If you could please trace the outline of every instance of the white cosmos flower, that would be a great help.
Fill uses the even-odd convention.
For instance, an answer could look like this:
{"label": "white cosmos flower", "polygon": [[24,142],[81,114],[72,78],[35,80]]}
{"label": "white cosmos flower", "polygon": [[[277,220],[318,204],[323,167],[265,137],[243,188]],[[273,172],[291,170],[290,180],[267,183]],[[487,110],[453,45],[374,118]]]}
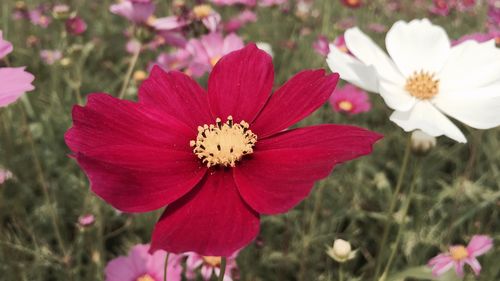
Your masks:
{"label": "white cosmos flower", "polygon": [[355,57],[346,54],[331,44],[327,62],[329,67],[340,74],[341,78],[366,90],[379,93],[389,107],[395,110],[389,119],[407,131],[420,130],[434,137],[444,135],[460,142],[466,142],[465,135],[445,116],[447,115],[477,129],[488,129],[500,125],[500,49],[495,47],[494,40],[483,43],[467,41],[452,48],[446,32],[442,27],[434,25],[427,19],[409,21],[397,21],[387,33],[385,44],[390,57],[366,35],[357,28],[352,28],[346,31],[345,36],[346,46]]}

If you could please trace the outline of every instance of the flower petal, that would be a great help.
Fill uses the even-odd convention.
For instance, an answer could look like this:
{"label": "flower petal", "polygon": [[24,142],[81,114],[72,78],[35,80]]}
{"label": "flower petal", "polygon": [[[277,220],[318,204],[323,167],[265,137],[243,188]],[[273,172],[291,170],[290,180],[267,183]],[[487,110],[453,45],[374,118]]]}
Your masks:
{"label": "flower petal", "polygon": [[153,106],[180,120],[185,123],[190,127],[196,130],[198,126],[214,123],[215,119],[211,116],[206,93],[193,79],[181,72],[173,71],[167,73],[159,67],[155,65],[152,70],[150,76],[141,85],[139,92],[139,102]]}
{"label": "flower petal", "polygon": [[129,257],[118,257],[118,258],[111,260],[107,265],[105,269],[105,273],[106,281],[117,281],[130,280],[140,274],[139,272],[135,272],[134,267],[132,261]]}
{"label": "flower petal", "polygon": [[464,261],[460,260],[454,262],[455,270],[456,273],[458,277],[463,278],[464,274]]}
{"label": "flower petal", "polygon": [[257,236],[259,229],[259,215],[248,206],[239,195],[230,171],[218,170],[209,173],[197,187],[184,197],[168,206],[155,227],[152,238],[152,250],[163,249],[169,252],[178,253],[193,251],[205,256],[230,256],[235,251],[245,246]]}
{"label": "flower petal", "polygon": [[14,102],[21,96],[26,92],[34,89],[33,85],[31,84],[35,78],[32,74],[24,70],[25,67],[12,68],[6,67],[4,68],[0,68],[0,107],[6,106]]}
{"label": "flower petal", "polygon": [[7,55],[13,51],[13,47],[11,43],[10,42],[3,39],[3,34],[1,30],[0,31],[0,59],[2,59]]}
{"label": "flower petal", "polygon": [[265,52],[257,48],[255,44],[249,44],[245,48],[233,52],[221,58],[214,68],[209,77],[208,88],[208,98],[212,115],[220,118],[225,121],[231,114],[236,123],[244,120],[249,123],[253,121],[266,102],[270,95],[274,80],[274,71],[271,57]]}
{"label": "flower petal", "polygon": [[244,199],[253,209],[262,214],[271,214],[282,213],[293,207],[306,197],[317,180],[327,177],[330,173],[335,164],[341,163],[370,153],[374,142],[382,137],[378,134],[359,128],[351,126],[333,125],[320,125],[287,131],[256,143],[256,150],[249,159],[240,163],[233,169],[235,180],[241,195]]}
{"label": "flower petal", "polygon": [[449,55],[450,49],[450,42],[445,30],[441,26],[432,25],[428,19],[414,20],[408,23],[401,21],[396,22],[388,32],[386,38],[386,47],[390,55],[399,69],[405,77],[408,77],[416,71],[424,70],[425,71],[437,73],[442,69]]}
{"label": "flower petal", "polygon": [[463,134],[450,120],[427,101],[418,101],[412,109],[406,112],[400,111],[396,111],[390,116],[390,120],[394,122],[403,129],[408,132],[419,129],[430,135],[435,137],[437,136],[444,135],[455,140],[455,141],[464,143],[468,141]]}
{"label": "flower petal", "polygon": [[297,74],[288,81],[273,94],[264,108],[255,121],[250,127],[253,132],[257,134],[260,139],[281,131],[293,125],[309,115],[328,100],[334,90],[338,80],[338,74],[325,75],[324,70],[306,70]]}
{"label": "flower petal", "polygon": [[202,167],[189,146],[189,137],[192,131],[183,124],[165,114],[161,114],[144,105],[121,100],[102,94],[94,94],[89,96],[88,104],[84,107],[75,106],[73,112],[74,126],[66,133],[65,138],[67,144],[75,154],[78,162],[90,179],[91,187],[94,192],[116,208],[129,212],[144,212],[160,208],[181,197],[196,185],[206,172],[206,168]]}
{"label": "flower petal", "polygon": [[341,78],[367,91],[378,93],[378,82],[377,73],[374,66],[368,66],[352,56],[337,49],[334,45],[330,45],[330,52],[326,60],[329,67],[333,72],[338,72]]}
{"label": "flower petal", "polygon": [[452,48],[450,54],[446,63],[438,76],[440,80],[440,91],[447,92],[452,92],[468,90],[470,92],[474,92],[476,88],[485,87],[492,83],[500,81],[500,50],[488,42],[480,43],[473,41],[467,41]]}
{"label": "flower petal", "polygon": [[474,235],[470,241],[467,247],[468,252],[474,257],[476,257],[483,254],[488,251],[493,247],[493,239],[490,237],[486,235]]}
{"label": "flower petal", "polygon": [[440,264],[435,264],[432,269],[432,272],[433,276],[439,276],[443,274],[452,268],[454,264],[454,263],[451,259],[447,262],[439,263]]}
{"label": "flower petal", "polygon": [[414,106],[416,102],[416,98],[412,96],[405,90],[403,86],[394,84],[390,82],[386,81],[380,81],[379,87],[380,94],[383,98],[386,104],[391,108],[395,110],[402,111],[408,111]]}
{"label": "flower petal", "polygon": [[481,270],[481,266],[479,262],[476,258],[472,257],[473,258],[469,258],[465,259],[465,263],[469,264],[473,271],[476,276],[479,276]]}
{"label": "flower petal", "polygon": [[348,48],[355,56],[357,58],[366,65],[373,65],[378,74],[383,80],[390,81],[393,83],[403,84],[405,80],[401,73],[394,63],[382,49],[374,43],[372,39],[371,39],[358,28],[354,27],[345,32],[345,40]]}

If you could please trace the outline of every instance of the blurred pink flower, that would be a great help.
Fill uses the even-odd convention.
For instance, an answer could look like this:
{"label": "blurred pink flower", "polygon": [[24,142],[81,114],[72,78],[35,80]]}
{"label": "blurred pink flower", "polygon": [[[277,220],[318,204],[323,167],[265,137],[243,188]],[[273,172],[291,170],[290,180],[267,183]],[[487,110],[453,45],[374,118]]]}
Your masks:
{"label": "blurred pink flower", "polygon": [[432,267],[432,272],[435,277],[443,274],[454,266],[456,274],[460,277],[464,277],[464,272],[463,268],[465,264],[468,264],[472,269],[475,275],[478,276],[481,270],[481,266],[476,257],[485,253],[493,247],[493,239],[486,235],[474,235],[466,248],[461,245],[455,245],[450,247],[448,252],[439,254],[428,262],[428,266]]}
{"label": "blurred pink flower", "polygon": [[191,54],[187,50],[183,49],[178,50],[170,53],[163,53],[159,55],[154,63],[159,66],[166,71],[178,70],[179,71],[186,69],[189,64],[191,58]]}
{"label": "blurred pink flower", "polygon": [[189,21],[188,21],[177,16],[167,16],[169,17],[164,17],[155,19],[153,25],[154,28],[161,31],[177,31],[181,29],[183,27],[189,24]]}
{"label": "blurred pink flower", "polygon": [[[188,280],[193,280],[196,276],[196,270],[201,267],[200,271],[202,278],[206,281],[211,280],[212,274],[214,274],[219,278],[220,274],[221,257],[209,256],[202,256],[193,252],[189,252],[191,253],[186,253],[187,257],[186,264],[186,276]],[[223,281],[233,281],[232,274],[238,268],[237,266],[236,259],[239,251],[235,251],[231,256],[227,257],[227,261],[226,268]]]}
{"label": "blurred pink flower", "polygon": [[497,42],[500,37],[500,0],[488,0],[488,17],[487,26],[490,34],[495,35],[497,38]]}
{"label": "blurred pink flower", "polygon": [[62,58],[62,52],[58,50],[41,50],[40,52],[40,56],[43,62],[48,65],[51,65],[58,61]]}
{"label": "blurred pink flower", "polygon": [[473,34],[468,34],[463,36],[456,40],[454,40],[451,42],[453,47],[464,42],[468,40],[472,40],[477,42],[480,43],[485,42],[490,40],[495,39],[495,36],[491,34],[483,33],[471,33]]}
{"label": "blurred pink flower", "polygon": [[8,170],[6,170],[0,169],[0,185],[4,183],[7,180],[11,179],[13,177],[12,173]]}
{"label": "blurred pink flower", "polygon": [[475,0],[458,0],[456,5],[458,10],[462,12],[466,11],[470,11],[470,10],[474,9],[477,3],[477,1]]}
{"label": "blurred pink flower", "polygon": [[434,14],[442,16],[444,16],[448,15],[451,9],[455,4],[454,5],[454,1],[444,0],[433,0],[433,6],[430,7],[429,11]]}
{"label": "blurred pink flower", "polygon": [[83,34],[86,30],[87,29],[87,25],[86,23],[81,17],[77,16],[73,16],[66,20],[65,23],[66,29],[69,34],[74,35],[79,35]]}
{"label": "blurred pink flower", "polygon": [[1,30],[0,31],[0,59],[2,59],[7,55],[13,51],[13,47],[11,43],[3,39],[3,34]]}
{"label": "blurred pink flower", "polygon": [[252,23],[257,21],[257,15],[253,12],[250,10],[244,10],[224,24],[224,27],[225,31],[230,32],[234,32],[238,30],[248,23]]}
{"label": "blurred pink flower", "polygon": [[321,35],[316,39],[318,40],[314,41],[312,46],[315,51],[319,54],[325,57],[327,56],[330,50],[329,48],[329,44],[328,40],[325,36]]}
{"label": "blurred pink flower", "polygon": [[117,4],[110,5],[110,12],[121,16],[135,23],[143,23],[147,21],[150,16],[152,16],[155,10],[155,4],[150,0],[125,0]]}
{"label": "blurred pink flower", "polygon": [[128,53],[133,54],[141,50],[141,44],[138,40],[134,39],[131,39],[126,43],[125,48]]}
{"label": "blurred pink flower", "polygon": [[89,226],[93,224],[95,221],[95,216],[91,214],[87,214],[80,216],[78,219],[78,224],[83,227]]}
{"label": "blurred pink flower", "polygon": [[[127,256],[121,256],[110,261],[105,268],[106,281],[159,281],[163,280],[164,270],[164,266],[166,255],[165,251],[159,250],[150,255],[148,252],[150,244],[140,245],[134,245]],[[182,267],[180,263],[181,256],[170,254],[168,259],[167,280],[172,281],[181,281]]]}
{"label": "blurred pink flower", "polygon": [[337,88],[330,97],[329,101],[334,111],[348,114],[353,115],[361,113],[370,111],[371,105],[368,95],[366,92],[350,84],[346,84],[343,88]]}
{"label": "blurred pink flower", "polygon": [[29,19],[31,23],[37,26],[39,26],[46,29],[51,22],[52,21],[50,17],[45,14],[44,15],[45,9],[44,5],[29,11],[28,14]]}
{"label": "blurred pink flower", "polygon": [[188,74],[198,78],[211,70],[221,57],[233,51],[243,48],[244,46],[243,40],[237,35],[233,33],[230,34],[225,37],[220,33],[211,33],[201,37],[200,39],[192,39],[187,43],[186,49],[192,56],[192,60],[188,69]]}
{"label": "blurred pink flower", "polygon": [[239,4],[249,6],[255,6],[257,1],[258,0],[211,0],[211,2],[217,5],[232,5]]}
{"label": "blurred pink flower", "polygon": [[340,35],[333,41],[333,45],[339,49],[341,51],[352,56],[354,56],[350,51],[347,46],[346,43],[344,35]]}

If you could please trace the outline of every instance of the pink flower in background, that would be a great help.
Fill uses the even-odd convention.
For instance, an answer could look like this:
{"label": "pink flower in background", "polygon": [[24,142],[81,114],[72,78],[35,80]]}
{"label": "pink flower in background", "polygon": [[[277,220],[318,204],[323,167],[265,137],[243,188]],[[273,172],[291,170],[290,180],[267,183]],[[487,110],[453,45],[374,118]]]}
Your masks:
{"label": "pink flower in background", "polygon": [[[34,79],[33,75],[25,71],[25,67],[5,67],[0,69],[0,107],[4,107],[14,102],[21,96],[26,92],[34,89],[32,83]],[[1,59],[11,52],[12,52],[13,48],[11,43],[3,39],[3,34],[0,29],[0,59]]]}
{"label": "pink flower in background", "polygon": [[165,71],[180,70],[184,70],[189,64],[191,59],[191,55],[186,49],[180,49],[170,53],[163,53],[159,55],[154,63],[159,66]]}
{"label": "pink flower in background", "polygon": [[327,56],[330,50],[329,48],[329,44],[328,40],[325,36],[321,35],[316,39],[318,40],[314,41],[312,46],[315,51],[319,54],[325,57]]}
{"label": "pink flower in background", "polygon": [[[141,245],[143,244],[134,245],[127,256],[121,256],[110,261],[105,268],[106,281],[162,281],[164,273],[164,265],[167,252],[161,250],[155,251],[153,255],[148,253],[150,246],[149,244]],[[180,263],[181,256],[170,254],[169,256],[167,272],[167,281],[181,281],[182,267]]]}
{"label": "pink flower in background", "polygon": [[[203,256],[193,252],[191,252],[186,254],[188,258],[187,257],[186,264],[186,277],[190,280],[194,280],[196,276],[196,272],[199,268],[202,278],[206,281],[211,280],[212,275],[215,274],[218,278],[220,275],[221,257],[211,256]],[[226,270],[224,276],[224,281],[233,281],[232,274],[238,268],[236,261],[239,251],[237,251],[227,258]]]}
{"label": "pink flower in background", "polygon": [[475,8],[477,1],[475,0],[459,0],[458,2],[457,0],[457,5],[456,5],[458,10],[462,12],[469,11]]}
{"label": "pink flower in background", "polygon": [[92,214],[87,214],[80,216],[78,219],[78,224],[83,227],[86,227],[92,225],[95,221],[95,216]]}
{"label": "pink flower in background", "polygon": [[344,53],[348,54],[352,56],[354,56],[350,51],[347,46],[346,43],[344,35],[340,35],[334,40],[333,45],[334,46]]}
{"label": "pink flower in background", "polygon": [[121,16],[135,23],[143,23],[147,21],[150,16],[152,16],[155,10],[155,4],[150,0],[126,0],[119,3],[110,6],[110,12]]}
{"label": "pink flower in background", "polygon": [[43,62],[48,65],[51,65],[58,61],[62,58],[62,52],[58,50],[41,50],[40,52],[40,56]]}
{"label": "pink flower in background", "polygon": [[244,46],[243,40],[237,35],[233,33],[230,34],[225,37],[220,33],[211,33],[201,37],[200,39],[191,39],[186,46],[186,50],[191,54],[192,60],[188,69],[188,74],[189,74],[195,77],[199,77],[210,71],[219,60],[223,56],[233,51],[243,48]]}
{"label": "pink flower in background", "polygon": [[257,1],[258,0],[211,0],[211,2],[217,5],[234,5],[239,4],[249,6],[255,6]]}
{"label": "pink flower in background", "polygon": [[339,88],[334,91],[329,100],[333,110],[337,112],[346,113],[350,115],[354,115],[359,113],[371,111],[371,104],[367,93],[361,89],[355,86],[350,84],[346,84],[343,88]]}
{"label": "pink flower in background", "polygon": [[448,3],[451,1],[445,0],[433,0],[433,6],[428,10],[432,13],[437,15],[444,16],[448,15],[451,9],[454,5],[453,3]]}
{"label": "pink flower in background", "polygon": [[499,43],[500,45],[499,37],[500,39],[500,0],[488,0],[488,18],[487,25],[489,33],[493,35],[497,38],[497,43]]}
{"label": "pink flower in background", "polygon": [[474,235],[466,248],[461,245],[455,245],[450,247],[448,252],[440,254],[430,260],[428,264],[432,269],[433,276],[438,276],[443,274],[454,267],[457,275],[460,277],[464,277],[464,272],[463,268],[465,264],[468,264],[472,269],[475,275],[478,276],[481,270],[481,266],[476,257],[485,253],[493,247],[493,239],[486,235]]}
{"label": "pink flower in background", "polygon": [[11,179],[13,177],[12,173],[8,170],[0,169],[0,185],[4,183],[7,180]]}
{"label": "pink flower in background", "polygon": [[224,24],[224,27],[225,31],[230,32],[234,32],[238,30],[248,23],[252,23],[257,21],[257,15],[253,12],[250,10],[244,10],[244,11],[240,13],[234,17]]}
{"label": "pink flower in background", "polygon": [[490,40],[495,39],[495,36],[491,34],[481,33],[471,33],[473,34],[468,34],[463,36],[456,40],[452,41],[452,46],[455,46],[469,40],[471,40],[475,41],[479,43],[485,42]]}
{"label": "pink flower in background", "polygon": [[82,18],[78,16],[68,18],[65,23],[66,29],[69,34],[75,35],[79,35],[83,34],[86,30],[87,29],[87,25],[85,21]]}
{"label": "pink flower in background", "polygon": [[51,22],[52,21],[50,17],[45,14],[45,9],[44,5],[34,9],[28,12],[28,16],[31,23],[37,26],[39,26],[46,29]]}

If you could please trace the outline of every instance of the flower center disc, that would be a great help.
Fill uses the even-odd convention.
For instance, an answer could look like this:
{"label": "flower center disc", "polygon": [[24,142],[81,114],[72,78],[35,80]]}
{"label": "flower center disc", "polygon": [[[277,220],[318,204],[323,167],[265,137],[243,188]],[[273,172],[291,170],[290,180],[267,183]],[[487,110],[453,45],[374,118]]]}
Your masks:
{"label": "flower center disc", "polygon": [[429,99],[433,97],[438,93],[439,87],[439,80],[435,78],[433,74],[427,72],[421,71],[420,72],[416,72],[409,77],[406,81],[405,90],[409,92],[413,96],[420,99]]}
{"label": "flower center disc", "polygon": [[205,263],[213,267],[220,267],[221,263],[221,257],[215,256],[203,256],[202,258]]}
{"label": "flower center disc", "polygon": [[245,155],[253,153],[253,147],[257,141],[257,137],[249,128],[249,123],[242,121],[234,125],[232,116],[228,116],[226,123],[222,123],[221,119],[217,117],[215,125],[198,126],[198,134],[196,140],[191,140],[190,146],[194,147],[193,152],[209,167],[217,165],[228,166],[234,167],[236,162],[240,160]]}
{"label": "flower center disc", "polygon": [[145,274],[141,276],[136,279],[136,281],[155,281],[155,279],[148,274]]}
{"label": "flower center disc", "polygon": [[468,257],[468,253],[467,249],[463,246],[455,246],[450,248],[450,252],[452,259],[457,261]]}

